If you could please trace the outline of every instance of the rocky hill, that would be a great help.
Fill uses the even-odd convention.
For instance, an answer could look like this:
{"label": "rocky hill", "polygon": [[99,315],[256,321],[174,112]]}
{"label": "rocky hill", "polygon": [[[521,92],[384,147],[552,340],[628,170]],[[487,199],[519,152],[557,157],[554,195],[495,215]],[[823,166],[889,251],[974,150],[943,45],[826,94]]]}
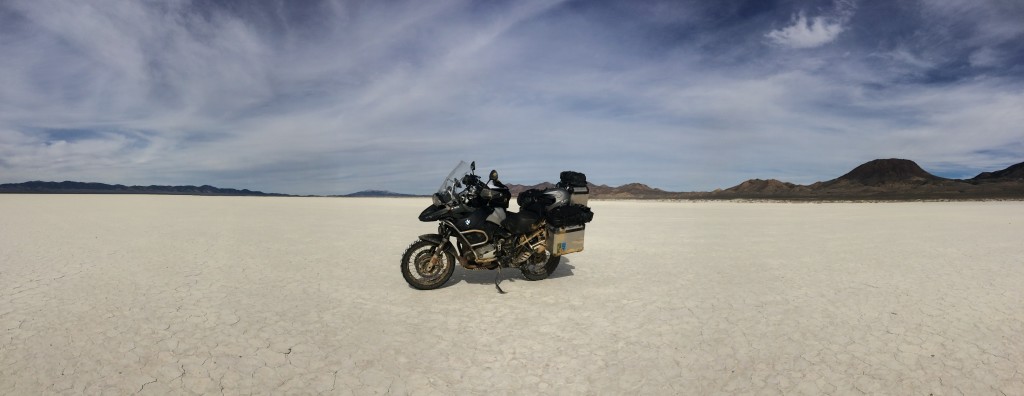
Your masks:
{"label": "rocky hill", "polygon": [[862,164],[840,177],[823,183],[820,187],[825,188],[838,185],[842,185],[885,186],[897,187],[907,185],[916,185],[941,183],[949,180],[929,174],[913,161],[904,159],[878,159]]}

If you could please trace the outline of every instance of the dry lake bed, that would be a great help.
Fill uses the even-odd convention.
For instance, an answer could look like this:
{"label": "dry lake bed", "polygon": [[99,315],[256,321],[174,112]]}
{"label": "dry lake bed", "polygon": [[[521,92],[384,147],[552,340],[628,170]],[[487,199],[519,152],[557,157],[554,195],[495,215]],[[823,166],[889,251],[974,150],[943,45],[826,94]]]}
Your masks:
{"label": "dry lake bed", "polygon": [[512,270],[504,272],[506,295],[497,294],[492,284],[495,272],[458,269],[446,288],[421,292],[407,287],[399,272],[400,253],[420,234],[435,232],[435,225],[415,220],[429,199],[378,199],[64,195],[0,195],[0,394],[361,394],[775,394],[1024,395],[1024,202],[769,203],[591,201],[596,220],[588,225],[585,252],[566,256],[553,278],[531,283]]}

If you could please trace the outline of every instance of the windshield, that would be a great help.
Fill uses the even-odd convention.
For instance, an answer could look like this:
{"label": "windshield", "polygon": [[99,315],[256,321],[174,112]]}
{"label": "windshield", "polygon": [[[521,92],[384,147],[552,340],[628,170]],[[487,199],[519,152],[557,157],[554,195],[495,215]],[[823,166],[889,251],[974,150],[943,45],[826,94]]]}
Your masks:
{"label": "windshield", "polygon": [[470,165],[464,161],[460,161],[444,180],[438,190],[438,193],[443,193],[450,190],[454,186],[456,182],[461,180],[464,175],[470,173],[471,171]]}

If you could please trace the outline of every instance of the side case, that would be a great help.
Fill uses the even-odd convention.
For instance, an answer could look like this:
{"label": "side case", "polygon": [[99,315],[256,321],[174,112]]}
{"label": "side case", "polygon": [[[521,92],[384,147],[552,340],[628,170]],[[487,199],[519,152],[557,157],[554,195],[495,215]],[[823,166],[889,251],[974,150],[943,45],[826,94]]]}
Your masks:
{"label": "side case", "polygon": [[557,256],[572,253],[580,252],[584,250],[584,243],[585,225],[577,225],[579,226],[556,227],[548,226],[548,231],[550,236],[547,241],[547,249],[552,255]]}

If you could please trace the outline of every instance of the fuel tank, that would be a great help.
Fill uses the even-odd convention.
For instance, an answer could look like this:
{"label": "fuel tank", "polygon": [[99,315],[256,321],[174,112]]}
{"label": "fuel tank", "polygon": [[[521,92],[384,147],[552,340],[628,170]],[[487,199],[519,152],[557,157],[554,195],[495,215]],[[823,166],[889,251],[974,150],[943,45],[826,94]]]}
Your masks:
{"label": "fuel tank", "polygon": [[480,208],[469,213],[464,217],[459,218],[455,222],[456,227],[461,231],[465,231],[482,229],[490,212],[487,208]]}
{"label": "fuel tank", "polygon": [[497,217],[504,218],[504,212],[502,211],[501,216],[497,216],[492,209],[487,207],[477,209],[465,216],[454,221],[456,228],[465,235],[471,245],[476,246],[483,244],[491,240],[494,232],[499,226],[488,219]]}

